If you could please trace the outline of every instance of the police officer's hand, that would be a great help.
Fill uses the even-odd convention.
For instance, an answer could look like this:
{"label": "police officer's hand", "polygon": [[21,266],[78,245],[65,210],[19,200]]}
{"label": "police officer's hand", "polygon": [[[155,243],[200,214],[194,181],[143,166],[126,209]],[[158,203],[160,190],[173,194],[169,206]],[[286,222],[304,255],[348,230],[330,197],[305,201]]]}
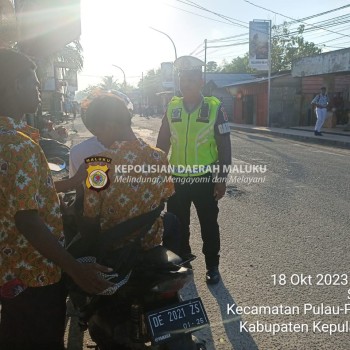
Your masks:
{"label": "police officer's hand", "polygon": [[220,200],[224,195],[226,191],[226,182],[216,182],[214,188],[214,197],[216,201]]}

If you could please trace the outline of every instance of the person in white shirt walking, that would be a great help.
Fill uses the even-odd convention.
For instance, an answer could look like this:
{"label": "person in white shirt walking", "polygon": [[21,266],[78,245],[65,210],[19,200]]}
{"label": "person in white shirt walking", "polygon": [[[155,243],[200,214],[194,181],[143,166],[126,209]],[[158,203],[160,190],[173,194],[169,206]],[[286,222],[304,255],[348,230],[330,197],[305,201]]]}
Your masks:
{"label": "person in white shirt walking", "polygon": [[314,132],[315,136],[323,136],[321,132],[320,131],[326,119],[327,115],[327,108],[329,101],[328,96],[326,92],[326,87],[322,87],[321,89],[321,93],[316,95],[312,101],[311,103],[316,109],[316,114],[317,120],[315,126],[315,130]]}

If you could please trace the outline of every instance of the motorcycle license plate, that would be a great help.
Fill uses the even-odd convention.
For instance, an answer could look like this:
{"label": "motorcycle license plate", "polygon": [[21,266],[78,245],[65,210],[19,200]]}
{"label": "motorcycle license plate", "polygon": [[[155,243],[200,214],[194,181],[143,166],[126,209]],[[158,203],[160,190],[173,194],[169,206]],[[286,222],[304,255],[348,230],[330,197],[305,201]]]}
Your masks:
{"label": "motorcycle license plate", "polygon": [[177,304],[152,311],[146,314],[147,324],[149,328],[153,345],[162,343],[185,333],[190,332],[206,327],[209,323],[203,304],[200,298],[195,298],[190,300],[184,301]]}

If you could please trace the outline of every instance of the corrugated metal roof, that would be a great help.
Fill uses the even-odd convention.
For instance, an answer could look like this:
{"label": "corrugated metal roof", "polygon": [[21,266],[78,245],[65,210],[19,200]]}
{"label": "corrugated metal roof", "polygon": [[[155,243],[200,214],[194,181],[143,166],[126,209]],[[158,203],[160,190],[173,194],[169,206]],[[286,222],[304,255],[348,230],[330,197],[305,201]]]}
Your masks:
{"label": "corrugated metal roof", "polygon": [[213,73],[207,72],[206,75],[206,83],[208,83],[211,81],[219,88],[227,86],[236,82],[244,81],[248,80],[255,79],[254,75],[245,73]]}
{"label": "corrugated metal roof", "polygon": [[[263,83],[268,81],[268,78],[266,77],[263,77],[259,78],[255,78],[247,80],[239,81],[234,82],[226,85],[220,87],[229,87],[233,86],[249,84],[258,83]],[[290,75],[290,73],[287,73],[283,74],[271,76],[271,79],[275,79],[281,77]]]}

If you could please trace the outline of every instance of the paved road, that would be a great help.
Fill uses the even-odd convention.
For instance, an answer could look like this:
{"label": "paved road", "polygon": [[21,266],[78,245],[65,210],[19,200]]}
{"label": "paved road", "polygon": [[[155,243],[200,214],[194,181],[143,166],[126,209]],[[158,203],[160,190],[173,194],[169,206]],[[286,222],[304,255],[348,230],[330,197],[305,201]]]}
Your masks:
{"label": "paved road", "polygon": [[[199,336],[206,339],[208,350],[251,350],[258,349],[265,350],[284,349],[309,350],[314,349],[341,350],[350,349],[350,282],[348,233],[350,224],[350,151],[260,135],[232,132],[233,160],[237,171],[249,170],[251,165],[262,166],[256,168],[267,172],[251,174],[234,173],[226,195],[220,202],[220,222],[222,234],[222,254],[221,265],[222,281],[219,285],[208,288],[204,281],[204,266],[199,235],[199,224],[194,211],[191,229],[192,235],[191,244],[198,257],[194,263],[195,283],[183,290],[184,297],[200,296],[203,300],[211,323],[211,330],[199,332]],[[141,136],[153,144],[160,124],[160,118],[143,119],[136,116],[134,126]],[[240,316],[233,304],[246,308]],[[325,306],[323,315],[319,314],[321,302]],[[343,326],[347,326],[349,320],[349,331],[343,334]],[[336,332],[330,336],[330,328]],[[269,330],[274,328],[275,336]],[[345,310],[347,302],[349,311]]]}

